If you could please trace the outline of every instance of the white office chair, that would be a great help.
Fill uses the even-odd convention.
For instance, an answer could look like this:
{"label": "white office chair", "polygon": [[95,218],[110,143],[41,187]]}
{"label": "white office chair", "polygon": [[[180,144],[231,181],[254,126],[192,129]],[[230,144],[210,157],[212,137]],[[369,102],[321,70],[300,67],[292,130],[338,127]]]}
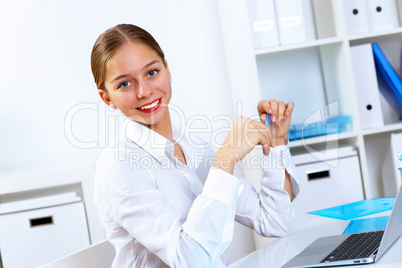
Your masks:
{"label": "white office chair", "polygon": [[72,268],[70,267],[79,268],[110,268],[112,263],[115,256],[115,250],[112,244],[108,240],[104,240],[79,251],[76,252],[58,259],[39,267],[40,268]]}

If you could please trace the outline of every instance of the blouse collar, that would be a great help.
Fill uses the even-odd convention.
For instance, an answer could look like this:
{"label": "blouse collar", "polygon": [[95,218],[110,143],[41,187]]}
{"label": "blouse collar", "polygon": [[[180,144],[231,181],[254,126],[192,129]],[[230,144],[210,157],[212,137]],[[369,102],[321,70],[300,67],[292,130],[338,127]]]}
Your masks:
{"label": "blouse collar", "polygon": [[[166,156],[166,151],[173,153],[174,147],[173,143],[163,136],[158,133],[139,123],[128,119],[126,119],[124,123],[124,128],[125,136],[134,143],[146,151],[153,156],[156,160],[161,161],[162,157]],[[180,127],[172,123],[172,134],[175,141],[179,143],[184,137],[184,131],[181,131]]]}

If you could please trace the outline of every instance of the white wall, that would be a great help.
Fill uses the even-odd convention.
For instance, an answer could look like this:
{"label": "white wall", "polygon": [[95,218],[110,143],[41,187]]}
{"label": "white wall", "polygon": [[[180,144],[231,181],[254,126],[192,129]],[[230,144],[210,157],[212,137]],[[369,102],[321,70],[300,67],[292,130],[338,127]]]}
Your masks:
{"label": "white wall", "polygon": [[[50,1],[9,0],[0,2],[0,25],[2,58],[0,62],[1,84],[0,88],[2,103],[0,107],[1,132],[0,145],[2,152],[0,156],[0,173],[23,168],[31,169],[41,166],[94,164],[100,149],[82,149],[74,147],[66,138],[64,132],[64,120],[70,109],[78,104],[86,102],[93,103],[93,109],[98,107],[99,99],[90,69],[90,53],[97,36],[105,30],[119,23],[133,23],[145,28],[158,40],[166,55],[173,77],[173,94],[172,103],[180,106],[187,117],[199,114],[205,115],[211,119],[218,114],[234,114],[231,102],[215,1],[177,1],[172,0],[146,1]],[[81,111],[73,117],[72,132],[79,141],[99,141],[97,148],[107,145],[103,140],[112,138],[116,131],[106,131],[102,123],[98,127],[98,114],[106,108],[102,105],[98,111],[89,109]],[[224,122],[214,122],[215,128]]]}
{"label": "white wall", "polygon": [[[108,1],[104,0],[90,1],[71,0],[67,1],[41,0],[1,0],[0,5],[0,31],[1,35],[0,86],[1,101],[0,110],[0,149],[0,179],[11,173],[55,169],[73,166],[93,166],[102,148],[107,145],[106,141],[113,138],[118,128],[114,126],[115,117],[108,117],[119,113],[105,112],[105,106],[100,102],[90,69],[90,53],[97,36],[105,30],[119,23],[133,23],[144,28],[154,35],[164,51],[173,77],[173,95],[171,103],[180,106],[187,119],[196,115],[203,115],[211,120],[212,130],[201,135],[207,139],[215,129],[228,126],[225,121],[213,121],[214,116],[227,115],[233,117],[234,111],[231,102],[229,85],[225,63],[216,1],[210,0],[188,1],[184,0],[124,1]],[[70,143],[65,134],[65,119],[70,110],[81,105],[90,108],[79,112],[72,119],[72,132],[78,140],[87,142],[88,149],[79,148]],[[229,250],[229,258],[233,260],[249,252],[251,243],[245,231],[237,225],[236,230],[239,234],[236,238],[238,246]],[[205,127],[203,123],[196,121],[193,126]],[[218,143],[223,139],[223,135],[217,135]]]}

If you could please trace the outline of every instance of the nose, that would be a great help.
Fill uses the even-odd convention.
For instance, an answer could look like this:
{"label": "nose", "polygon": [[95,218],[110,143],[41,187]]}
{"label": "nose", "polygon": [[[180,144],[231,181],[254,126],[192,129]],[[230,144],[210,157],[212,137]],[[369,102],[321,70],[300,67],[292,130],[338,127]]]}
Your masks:
{"label": "nose", "polygon": [[149,97],[151,95],[151,91],[149,87],[144,83],[139,83],[139,85],[137,93],[137,97],[140,99],[145,97]]}

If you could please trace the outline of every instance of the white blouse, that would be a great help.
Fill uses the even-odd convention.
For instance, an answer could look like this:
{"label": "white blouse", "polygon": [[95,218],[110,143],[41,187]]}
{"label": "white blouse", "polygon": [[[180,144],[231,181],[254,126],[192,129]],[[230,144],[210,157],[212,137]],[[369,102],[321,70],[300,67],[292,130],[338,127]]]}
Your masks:
{"label": "white blouse", "polygon": [[234,220],[254,229],[258,233],[265,236],[283,236],[287,234],[293,214],[293,207],[288,194],[284,189],[285,168],[291,176],[293,196],[299,193],[299,182],[287,145],[271,148],[269,156],[263,156],[262,166],[274,163],[275,167],[263,167],[260,193],[257,193],[250,183],[211,166],[215,153],[208,143],[193,135],[188,137],[173,125],[173,138],[181,147],[186,158],[187,166],[179,161],[173,154],[174,145],[161,135],[133,121],[129,121],[123,132],[119,134],[114,143],[103,151],[98,162],[95,175],[95,196],[94,201],[107,236],[116,249],[116,255],[112,267],[225,267],[226,259],[224,252],[232,240]]}

